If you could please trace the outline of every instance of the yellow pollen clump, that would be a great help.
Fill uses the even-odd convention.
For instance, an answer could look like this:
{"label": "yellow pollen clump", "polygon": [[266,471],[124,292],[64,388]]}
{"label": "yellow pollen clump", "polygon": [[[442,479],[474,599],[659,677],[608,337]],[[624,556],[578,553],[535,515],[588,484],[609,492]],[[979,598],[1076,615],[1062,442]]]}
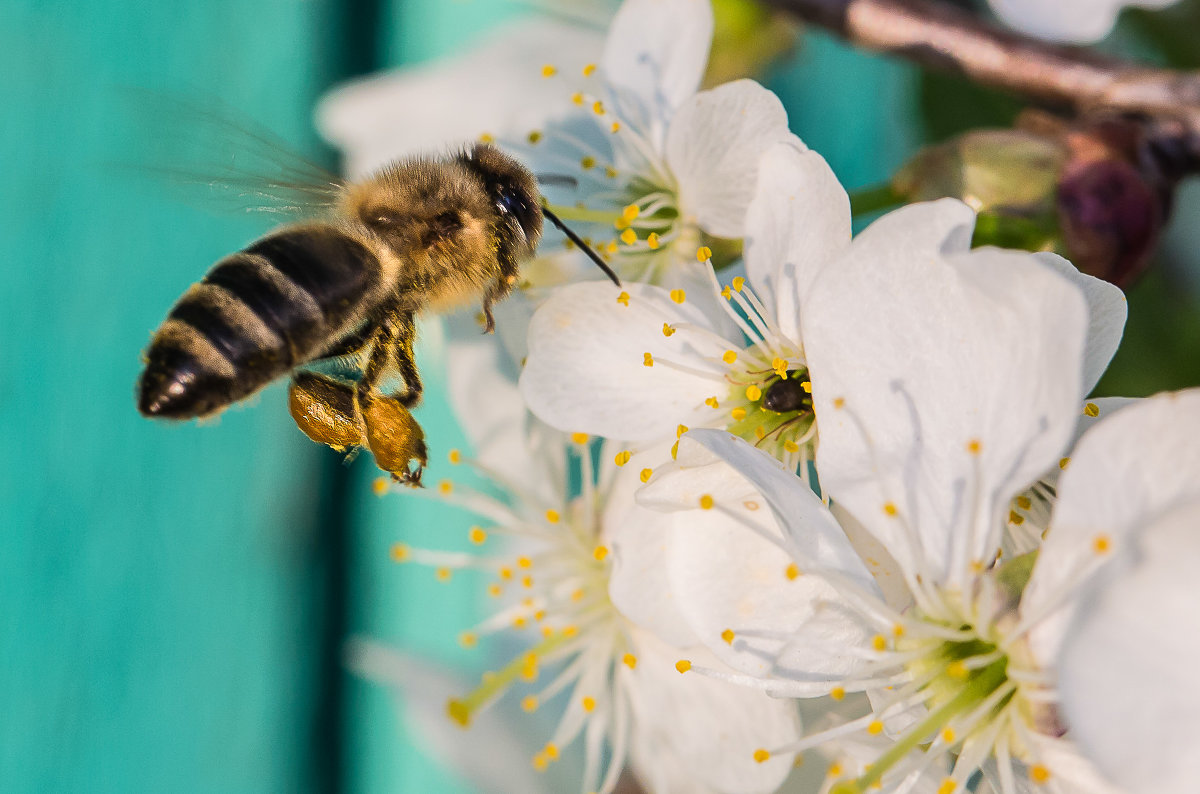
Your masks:
{"label": "yellow pollen clump", "polygon": [[1059,460],[1059,465],[1060,469],[1065,470],[1068,466],[1070,462],[1070,457],[1065,457]]}
{"label": "yellow pollen clump", "polygon": [[937,790],[937,794],[952,794],[957,788],[957,784],[953,779],[945,778]]}
{"label": "yellow pollen clump", "polygon": [[875,720],[867,725],[867,732],[871,735],[878,735],[882,733],[884,726],[882,721],[878,720]]}
{"label": "yellow pollen clump", "polygon": [[1031,508],[1032,504],[1031,500],[1025,496],[1019,496],[1016,500],[1017,506],[1024,510],[1028,510]]}
{"label": "yellow pollen clump", "polygon": [[1087,402],[1084,408],[1084,415],[1094,418],[1098,416],[1100,412],[1098,407],[1095,403]]}
{"label": "yellow pollen clump", "polygon": [[1094,552],[1098,554],[1107,554],[1111,549],[1111,540],[1106,534],[1099,534],[1093,539],[1092,546]]}
{"label": "yellow pollen clump", "polygon": [[961,680],[967,677],[969,670],[963,661],[959,660],[947,665],[946,672],[950,677]]}
{"label": "yellow pollen clump", "polygon": [[745,282],[744,278],[739,276],[734,278],[731,283],[732,288],[739,293],[743,290]]}
{"label": "yellow pollen clump", "polygon": [[689,430],[688,426],[681,424],[677,425],[676,435],[677,439],[679,438]]}
{"label": "yellow pollen clump", "polygon": [[571,439],[574,443],[582,445],[587,443],[589,439],[588,434],[580,432],[576,432],[571,435]]}
{"label": "yellow pollen clump", "polygon": [[372,485],[372,489],[375,494],[379,496],[382,496],[386,494],[390,485],[390,481],[384,477],[380,477],[375,479]]}
{"label": "yellow pollen clump", "polygon": [[883,512],[890,517],[895,517],[898,513],[898,508],[894,503],[890,502],[886,502],[883,506]]}
{"label": "yellow pollen clump", "polygon": [[738,354],[735,350],[727,350],[722,356],[722,360],[727,364],[733,364],[737,360]]}
{"label": "yellow pollen clump", "polygon": [[620,218],[627,224],[630,223],[637,218],[640,212],[640,208],[635,204],[629,204],[623,208]]}
{"label": "yellow pollen clump", "polygon": [[596,702],[594,698],[590,696],[584,696],[581,701],[581,704],[585,712],[591,713],[596,708]]}
{"label": "yellow pollen clump", "polygon": [[952,728],[947,727],[942,732],[941,736],[944,742],[949,745],[954,743],[956,735]]}
{"label": "yellow pollen clump", "polygon": [[494,583],[489,586],[487,591],[489,596],[494,598],[498,598],[502,593],[502,587],[498,584]]}
{"label": "yellow pollen clump", "polygon": [[746,398],[751,401],[756,401],[761,398],[762,394],[760,387],[752,384],[746,388],[745,393]]}
{"label": "yellow pollen clump", "polygon": [[1014,510],[1010,510],[1009,516],[1008,517],[1009,523],[1019,526],[1024,522],[1025,518]]}
{"label": "yellow pollen clump", "polygon": [[713,397],[706,398],[705,403],[708,407],[715,409],[719,408],[719,402],[716,396],[711,396]]}
{"label": "yellow pollen clump", "polygon": [[589,63],[583,67],[582,72],[583,76],[589,77],[596,71],[597,67],[595,63]]}
{"label": "yellow pollen clump", "polygon": [[472,648],[476,646],[477,642],[477,638],[475,634],[470,632],[464,632],[459,637],[459,642],[462,647],[467,648]]}
{"label": "yellow pollen clump", "polygon": [[730,629],[726,629],[721,633],[721,637],[726,644],[732,645],[736,635],[734,631]]}
{"label": "yellow pollen clump", "polygon": [[676,333],[676,329],[672,327],[669,323],[664,323],[662,328],[662,332],[665,337],[669,337]]}
{"label": "yellow pollen clump", "polygon": [[690,661],[685,659],[683,659],[676,662],[675,667],[677,671],[681,674],[683,674],[687,672],[691,669],[692,665]]}
{"label": "yellow pollen clump", "polygon": [[[620,129],[620,123],[616,121],[613,121],[610,127],[611,133],[617,133]],[[615,171],[613,171],[611,176],[615,176]],[[606,170],[610,171],[613,169],[608,169]]]}
{"label": "yellow pollen clump", "polygon": [[877,651],[884,651],[887,647],[887,639],[882,635],[875,635],[872,640],[872,647]]}
{"label": "yellow pollen clump", "polygon": [[844,407],[845,403],[845,399],[841,397],[836,397],[832,402],[832,406],[836,409],[840,409]]}
{"label": "yellow pollen clump", "polygon": [[456,465],[461,463],[462,457],[461,452],[457,449],[451,449],[448,454],[448,459],[451,464]]}
{"label": "yellow pollen clump", "polygon": [[407,544],[397,543],[392,546],[390,552],[391,559],[396,562],[404,562],[408,560],[410,556],[410,550]]}
{"label": "yellow pollen clump", "polygon": [[976,439],[973,439],[968,442],[966,447],[968,452],[973,455],[979,455],[982,449],[982,444],[980,440]]}
{"label": "yellow pollen clump", "polygon": [[452,571],[448,568],[443,567],[436,570],[436,577],[438,581],[443,582],[449,581],[452,575]]}
{"label": "yellow pollen clump", "polygon": [[541,71],[542,76],[548,78],[554,76],[557,72],[557,68],[551,64],[547,64],[542,66]]}
{"label": "yellow pollen clump", "polygon": [[470,708],[460,700],[452,699],[447,704],[447,712],[450,718],[462,727],[467,727],[470,722]]}
{"label": "yellow pollen clump", "polygon": [[652,232],[648,236],[646,240],[648,246],[652,251],[660,247],[660,239],[657,233]]}
{"label": "yellow pollen clump", "polygon": [[572,95],[571,99],[572,103],[579,106],[583,105],[585,101],[585,96],[581,93],[577,92]]}
{"label": "yellow pollen clump", "polygon": [[830,696],[836,701],[840,701],[845,698],[846,692],[843,687],[838,686],[833,688],[830,693]]}
{"label": "yellow pollen clump", "polygon": [[700,497],[699,502],[701,509],[707,510],[712,509],[714,502],[713,498],[710,494],[705,494]]}
{"label": "yellow pollen clump", "polygon": [[537,144],[541,140],[543,136],[541,132],[537,130],[533,130],[528,133],[527,139],[530,144]]}
{"label": "yellow pollen clump", "polygon": [[1029,771],[1030,777],[1035,783],[1040,784],[1046,783],[1050,779],[1051,775],[1050,770],[1044,765],[1039,763],[1032,766]]}
{"label": "yellow pollen clump", "polygon": [[640,473],[640,478],[643,483],[648,482],[652,475],[654,471],[650,468],[643,468]]}
{"label": "yellow pollen clump", "polygon": [[545,517],[546,521],[552,524],[557,524],[560,520],[560,515],[557,510],[551,509],[545,510]]}
{"label": "yellow pollen clump", "polygon": [[678,304],[683,304],[686,299],[686,292],[682,289],[674,289],[669,293],[671,300]]}
{"label": "yellow pollen clump", "polygon": [[628,450],[618,452],[614,459],[615,464],[619,467],[626,465],[632,457],[632,453]]}
{"label": "yellow pollen clump", "polygon": [[787,568],[785,570],[785,576],[789,581],[793,581],[798,578],[801,574],[799,566],[794,562],[788,564]]}
{"label": "yellow pollen clump", "polygon": [[637,240],[637,236],[633,229],[627,227],[620,235],[619,237],[621,241],[628,245],[634,244]]}
{"label": "yellow pollen clump", "polygon": [[595,158],[589,155],[581,158],[580,163],[581,168],[585,170],[590,170],[596,166],[596,162]]}
{"label": "yellow pollen clump", "polygon": [[[630,297],[628,293],[623,291],[617,296],[617,302],[625,306],[629,306]],[[615,252],[615,245],[613,249]]]}
{"label": "yellow pollen clump", "polygon": [[636,668],[637,660],[636,656],[631,653],[625,653],[622,660],[625,665],[631,669]]}
{"label": "yellow pollen clump", "polygon": [[754,750],[753,757],[756,762],[761,764],[770,759],[771,755],[770,752],[762,748]]}
{"label": "yellow pollen clump", "polygon": [[609,552],[608,548],[603,545],[597,545],[593,551],[593,556],[596,561],[601,562],[605,560]]}
{"label": "yellow pollen clump", "polygon": [[712,258],[712,249],[706,246],[700,246],[696,252],[696,257],[699,262],[705,262]]}
{"label": "yellow pollen clump", "polygon": [[593,112],[597,115],[602,115],[605,113],[605,109],[603,103],[598,100],[593,103],[592,108]]}
{"label": "yellow pollen clump", "polygon": [[731,418],[735,421],[740,421],[746,417],[747,413],[746,408],[738,407],[731,410],[730,414]]}

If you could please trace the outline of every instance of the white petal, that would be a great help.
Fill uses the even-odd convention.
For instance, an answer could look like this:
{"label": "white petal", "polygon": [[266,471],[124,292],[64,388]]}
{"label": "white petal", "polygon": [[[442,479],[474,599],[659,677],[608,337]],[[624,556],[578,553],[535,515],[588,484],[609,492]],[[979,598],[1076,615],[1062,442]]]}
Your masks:
{"label": "white petal", "polygon": [[[667,338],[662,330],[664,324],[690,323],[709,328],[706,318],[690,303],[676,304],[665,290],[650,285],[627,283],[624,289],[630,296],[628,307],[617,301],[618,290],[610,284],[593,282],[572,285],[557,291],[535,314],[529,330],[529,354],[519,388],[531,410],[546,422],[560,429],[631,441],[653,441],[673,437],[678,424],[696,425],[712,412],[704,403],[705,398],[724,395],[728,387],[711,362],[717,361],[722,351],[705,337],[682,330]],[[713,372],[710,376],[672,369],[667,361]],[[644,354],[649,353],[660,363],[645,367]]]}
{"label": "white petal", "polygon": [[667,135],[666,159],[677,180],[682,212],[686,220],[694,222],[717,237],[739,238],[744,235],[746,211],[754,194],[760,161],[764,153],[776,143],[796,140],[787,128],[787,114],[780,100],[771,92],[751,80],[737,80],[697,94],[682,106],[671,120]]}
{"label": "white petal", "polygon": [[1119,12],[1125,7],[1163,8],[1172,4],[1178,0],[1055,0],[1051,3],[1044,0],[990,0],[991,5],[999,17],[1008,25],[1043,39],[1081,44],[1099,41],[1111,32]]}
{"label": "white petal", "polygon": [[1081,273],[1067,260],[1051,252],[1036,253],[1037,258],[1074,282],[1081,290],[1088,304],[1089,322],[1084,360],[1083,392],[1089,394],[1101,377],[1119,346],[1123,333],[1128,311],[1127,299],[1119,288],[1103,280]]}
{"label": "white petal", "polygon": [[1194,501],[1178,507],[1129,538],[1128,546],[1098,575],[1080,598],[1081,606],[1062,643],[1058,673],[1062,710],[1077,744],[1111,779],[1135,794],[1193,791],[1200,776],[1200,733],[1195,729],[1200,702],[1196,660],[1200,657],[1200,634],[1197,630],[1196,606],[1200,601],[1200,502]]}
{"label": "white petal", "polygon": [[1048,536],[1039,553],[1039,559],[1022,599],[1021,610],[1027,617],[1045,616],[1029,635],[1033,649],[1043,663],[1050,666],[1057,655],[1057,645],[1077,598],[1072,598],[1082,572],[1097,561],[1094,545],[1100,535],[1115,549],[1140,528],[1171,507],[1200,496],[1200,444],[1200,390],[1195,389],[1139,400],[1103,419],[1081,437],[1058,484],[1058,497]]}
{"label": "white petal", "polygon": [[[639,635],[637,651],[639,660],[633,676],[635,684],[631,699],[635,710],[637,742],[642,748],[654,748],[652,752],[642,754],[643,766],[650,766],[655,752],[674,758],[674,766],[689,769],[694,780],[719,791],[734,794],[774,791],[791,771],[791,756],[781,755],[760,764],[752,758],[756,749],[777,747],[797,740],[801,731],[794,702],[771,698],[762,692],[693,673],[680,674],[674,666],[680,654]],[[721,667],[715,658],[698,648],[689,650],[686,657],[696,666]]]}
{"label": "white petal", "polygon": [[[490,34],[465,54],[348,83],[325,96],[317,110],[317,124],[323,136],[347,153],[347,171],[353,175],[368,173],[391,160],[421,152],[438,153],[487,132],[497,135],[507,132],[520,135],[541,127],[547,117],[568,111],[574,82],[583,83],[582,66],[597,59],[602,47],[601,37],[594,31],[542,17],[529,17]],[[559,77],[542,79],[539,71],[547,62],[558,67]]]}
{"label": "white petal", "polygon": [[817,459],[822,486],[869,529],[908,572],[945,581],[968,576],[972,562],[989,558],[999,540],[997,518],[1012,496],[1056,462],[1072,430],[1080,401],[1086,306],[1078,288],[1028,254],[987,248],[968,251],[973,215],[961,202],[945,200],[906,207],[882,218],[856,238],[846,255],[818,278],[803,306],[803,330],[821,439]]}
{"label": "white petal", "polygon": [[784,334],[794,341],[800,341],[799,320],[799,296],[807,292],[815,276],[847,248],[851,238],[851,219],[848,195],[822,156],[789,142],[773,146],[761,160],[756,191],[746,215],[744,259],[751,283],[766,301],[774,303],[778,322]]}
{"label": "white petal", "polygon": [[620,113],[641,129],[662,130],[673,111],[698,89],[707,63],[713,28],[713,17],[710,3],[706,0],[625,0],[613,19],[604,48],[602,62],[605,78],[620,96]]}

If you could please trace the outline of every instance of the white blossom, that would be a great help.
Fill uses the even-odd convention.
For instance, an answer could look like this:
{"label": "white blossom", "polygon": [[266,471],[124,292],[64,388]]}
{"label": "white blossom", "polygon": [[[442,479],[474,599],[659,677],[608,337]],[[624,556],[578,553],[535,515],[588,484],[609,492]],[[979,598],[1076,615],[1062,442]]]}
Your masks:
{"label": "white blossom", "polygon": [[1006,24],[1043,39],[1080,44],[1095,42],[1106,37],[1111,31],[1120,12],[1127,7],[1158,9],[1173,5],[1178,0],[988,0],[996,13]]}

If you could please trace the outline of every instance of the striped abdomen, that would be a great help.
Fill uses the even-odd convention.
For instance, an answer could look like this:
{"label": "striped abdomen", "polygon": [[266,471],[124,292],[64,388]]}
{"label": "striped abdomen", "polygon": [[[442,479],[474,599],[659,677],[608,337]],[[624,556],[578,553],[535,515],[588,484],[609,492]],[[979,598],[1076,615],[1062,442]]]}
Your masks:
{"label": "striped abdomen", "polygon": [[378,260],[366,247],[331,226],[308,226],[276,232],[218,263],[177,302],[151,342],[138,388],[139,409],[144,415],[183,419],[207,415],[251,394],[295,366],[314,359],[363,318],[367,305],[378,293],[380,270]]}

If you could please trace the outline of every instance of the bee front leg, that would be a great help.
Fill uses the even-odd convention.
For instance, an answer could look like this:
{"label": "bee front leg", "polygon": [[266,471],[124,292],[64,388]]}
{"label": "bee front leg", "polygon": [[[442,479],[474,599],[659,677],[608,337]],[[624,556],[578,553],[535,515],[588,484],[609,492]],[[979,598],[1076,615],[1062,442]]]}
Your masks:
{"label": "bee front leg", "polygon": [[404,390],[391,396],[407,408],[413,408],[421,401],[423,386],[415,361],[414,349],[416,338],[415,320],[412,313],[405,312],[400,314],[390,322],[395,331],[391,346],[392,359],[404,382]]}
{"label": "bee front leg", "polygon": [[482,302],[482,310],[485,320],[485,334],[494,332],[495,322],[492,307],[494,303],[506,297],[516,285],[519,273],[519,265],[514,259],[501,260],[500,274],[496,280],[490,284]]}

